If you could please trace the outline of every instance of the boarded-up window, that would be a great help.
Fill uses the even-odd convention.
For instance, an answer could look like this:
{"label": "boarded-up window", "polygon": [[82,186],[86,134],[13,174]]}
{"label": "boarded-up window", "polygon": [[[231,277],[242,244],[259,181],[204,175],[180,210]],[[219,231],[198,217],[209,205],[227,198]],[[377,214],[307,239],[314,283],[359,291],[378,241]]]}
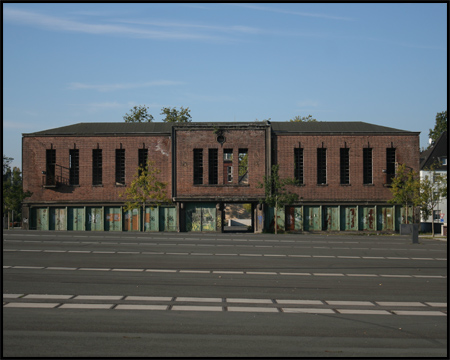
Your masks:
{"label": "boarded-up window", "polygon": [[194,179],[194,185],[198,185],[203,184],[203,149],[194,149],[194,167],[193,171]]}
{"label": "boarded-up window", "polygon": [[69,151],[69,184],[72,185],[79,185],[79,150],[77,149],[72,149],[70,150]]}
{"label": "boarded-up window", "polygon": [[345,185],[350,183],[349,178],[349,149],[347,148],[341,148],[340,151],[340,184]]}
{"label": "boarded-up window", "polygon": [[[148,149],[138,149],[138,157],[139,167],[145,168],[146,164],[147,164],[148,154]],[[138,171],[139,176],[141,175],[142,171],[140,168]]]}
{"label": "boarded-up window", "polygon": [[327,182],[327,171],[326,152],[327,148],[318,148],[317,151],[317,184],[326,184]]}
{"label": "boarded-up window", "polygon": [[303,166],[303,148],[294,148],[294,178],[298,181],[299,185],[304,183],[303,176],[304,171]]}
{"label": "boarded-up window", "polygon": [[46,152],[46,185],[56,185],[56,175],[55,171],[56,161],[56,150],[54,149],[47,149]]}
{"label": "boarded-up window", "polygon": [[372,174],[372,148],[364,148],[363,151],[363,184],[371,184],[373,183]]}
{"label": "boarded-up window", "polygon": [[209,171],[209,184],[218,184],[218,149],[209,149],[208,159]]}
{"label": "boarded-up window", "polygon": [[116,166],[115,177],[116,185],[124,185],[125,183],[125,149],[116,149]]}
{"label": "boarded-up window", "polygon": [[392,180],[395,176],[395,171],[396,153],[396,149],[394,148],[387,148],[386,151],[386,183],[391,185],[392,181]]}
{"label": "boarded-up window", "polygon": [[92,162],[93,168],[93,185],[101,185],[102,183],[102,149],[93,149],[93,164]]}

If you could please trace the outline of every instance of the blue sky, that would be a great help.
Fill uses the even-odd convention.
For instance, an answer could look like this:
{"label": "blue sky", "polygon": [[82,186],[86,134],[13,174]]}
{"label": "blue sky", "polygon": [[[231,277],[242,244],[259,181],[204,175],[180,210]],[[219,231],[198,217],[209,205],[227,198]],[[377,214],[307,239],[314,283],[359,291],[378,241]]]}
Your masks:
{"label": "blue sky", "polygon": [[426,146],[429,129],[434,127],[436,114],[447,109],[447,3],[377,4],[310,4],[306,3],[218,4],[148,4],[142,3],[58,4],[8,3],[3,5],[3,154],[15,158],[13,165],[21,167],[21,134],[83,122],[123,122],[123,117],[134,105],[146,105],[156,121],[162,121],[161,107],[189,107],[193,121],[249,121],[260,120],[287,121],[297,115],[306,116],[310,114],[319,121],[362,121],[421,133],[421,147]]}

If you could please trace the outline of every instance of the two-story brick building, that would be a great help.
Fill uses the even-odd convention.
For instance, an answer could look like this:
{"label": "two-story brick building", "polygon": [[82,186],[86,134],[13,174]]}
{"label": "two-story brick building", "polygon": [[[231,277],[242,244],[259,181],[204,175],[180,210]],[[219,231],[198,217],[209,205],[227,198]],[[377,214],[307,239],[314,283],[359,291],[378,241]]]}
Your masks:
{"label": "two-story brick building", "polygon": [[[23,216],[29,220],[23,225],[29,229],[131,231],[224,231],[224,204],[246,203],[252,205],[252,226],[255,233],[273,227],[273,210],[258,203],[264,196],[264,189],[257,186],[270,171],[272,164],[280,164],[280,176],[298,179],[299,186],[290,186],[290,191],[299,194],[299,202],[279,211],[277,223],[280,228],[290,231],[396,231],[404,220],[404,208],[388,203],[392,196],[388,186],[399,162],[419,171],[419,133],[379,126],[361,122],[231,122],[227,123],[82,123],[23,135],[22,147],[23,181],[24,189],[34,193],[24,201]],[[145,163],[148,159],[153,160],[161,171],[160,180],[167,183],[167,191],[172,203],[124,212],[124,197],[119,196],[131,182],[139,164]]]}

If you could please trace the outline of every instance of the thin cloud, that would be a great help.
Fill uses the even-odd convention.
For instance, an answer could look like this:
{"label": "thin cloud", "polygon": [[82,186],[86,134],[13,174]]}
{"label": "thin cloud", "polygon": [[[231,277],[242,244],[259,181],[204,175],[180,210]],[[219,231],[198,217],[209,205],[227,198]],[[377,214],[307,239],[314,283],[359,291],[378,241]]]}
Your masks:
{"label": "thin cloud", "polygon": [[98,24],[76,21],[45,15],[38,13],[13,9],[4,6],[3,13],[4,21],[7,21],[45,28],[51,30],[94,34],[99,35],[116,35],[155,39],[200,40],[207,40],[218,39],[218,37],[204,34],[191,33],[184,31],[173,31],[173,29],[166,31],[144,29],[120,25]]}
{"label": "thin cloud", "polygon": [[298,16],[307,17],[320,18],[333,20],[350,21],[354,21],[354,19],[346,17],[331,15],[320,13],[315,13],[301,12],[281,9],[279,8],[259,6],[260,5],[242,4],[233,4],[233,5],[251,9],[270,12],[280,13]]}
{"label": "thin cloud", "polygon": [[154,81],[142,83],[105,84],[90,84],[75,82],[69,84],[68,89],[73,90],[94,90],[100,92],[107,92],[112,91],[133,89],[140,88],[158,86],[167,86],[180,85],[184,84],[183,82],[166,80],[157,80],[159,81]]}

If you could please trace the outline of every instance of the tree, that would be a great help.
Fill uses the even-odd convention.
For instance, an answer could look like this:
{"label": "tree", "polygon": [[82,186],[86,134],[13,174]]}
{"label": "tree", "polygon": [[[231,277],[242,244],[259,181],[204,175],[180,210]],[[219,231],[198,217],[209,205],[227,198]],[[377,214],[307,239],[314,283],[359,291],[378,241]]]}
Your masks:
{"label": "tree", "polygon": [[432,217],[432,235],[434,238],[434,210],[437,206],[442,198],[447,198],[447,174],[440,174],[436,173],[434,165],[429,170],[431,175],[427,175],[420,181],[420,208],[423,218],[426,219],[430,216]]}
{"label": "tree", "polygon": [[135,106],[130,110],[130,114],[126,113],[126,114],[123,118],[125,122],[129,123],[144,122],[152,122],[154,118],[151,114],[149,114],[147,110],[150,109],[144,105],[145,106],[137,105],[139,106]]}
{"label": "tree", "polygon": [[181,107],[181,109],[177,111],[176,107],[173,108],[165,107],[162,110],[161,115],[165,115],[166,117],[162,120],[165,122],[173,122],[173,123],[177,122],[179,123],[192,122],[189,107],[185,108]]}
{"label": "tree", "polygon": [[301,117],[297,115],[292,119],[290,119],[290,122],[317,122],[317,120],[316,119],[311,116],[313,115],[309,115],[306,117]]}
{"label": "tree", "polygon": [[[433,143],[435,142],[444,131],[447,131],[447,111],[444,111],[440,113],[437,113],[435,126],[433,129],[429,129],[429,138],[432,139]],[[432,145],[432,144],[431,142],[428,147],[429,149]]]}
{"label": "tree", "polygon": [[3,204],[3,214],[7,213],[8,221],[8,227],[9,229],[10,216],[13,212],[18,215],[19,220],[21,218],[22,202],[26,197],[30,197],[33,193],[28,191],[24,192],[23,189],[21,172],[19,168],[15,167],[11,170],[10,163],[13,159],[3,155],[3,184],[2,188]]}
{"label": "tree", "polygon": [[284,208],[284,206],[289,205],[297,201],[299,197],[298,194],[292,193],[286,190],[285,187],[288,185],[294,185],[298,183],[295,179],[280,179],[279,174],[279,165],[273,165],[271,169],[271,175],[263,177],[263,183],[258,183],[257,187],[265,189],[265,199],[260,199],[260,203],[266,203],[270,207],[274,207],[274,222],[275,234],[277,234],[277,212],[279,208]]}
{"label": "tree", "polygon": [[162,171],[156,167],[154,161],[149,160],[145,166],[139,166],[130,185],[120,196],[126,196],[126,200],[124,210],[126,211],[136,209],[142,206],[144,215],[145,213],[145,208],[146,204],[154,206],[161,203],[167,203],[171,201],[166,192],[167,184],[168,183],[160,181],[158,175]]}
{"label": "tree", "polygon": [[408,205],[412,205],[414,208],[420,204],[420,180],[417,173],[413,169],[409,168],[404,164],[400,164],[397,169],[395,177],[392,179],[391,188],[391,192],[393,195],[393,199],[390,200],[390,203],[397,204],[404,204],[406,213],[406,222],[408,225]]}

